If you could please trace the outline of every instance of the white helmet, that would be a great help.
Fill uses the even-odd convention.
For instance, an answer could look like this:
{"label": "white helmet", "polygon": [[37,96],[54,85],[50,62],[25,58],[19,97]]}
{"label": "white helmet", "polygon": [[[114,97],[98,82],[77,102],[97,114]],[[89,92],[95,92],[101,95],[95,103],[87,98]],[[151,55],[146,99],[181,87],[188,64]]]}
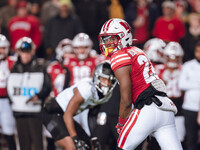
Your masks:
{"label": "white helmet", "polygon": [[150,39],[145,43],[143,48],[145,53],[146,53],[147,57],[153,62],[158,63],[164,63],[163,56],[162,56],[164,49],[164,48],[166,45],[166,43],[161,39],[157,38],[154,38]]}
{"label": "white helmet", "polygon": [[[110,63],[106,62],[105,62],[103,63],[102,63],[96,66],[93,77],[93,81],[95,85],[95,86],[99,92],[100,91],[103,95],[106,95],[111,92],[112,92],[112,91],[116,85],[117,83],[117,81],[111,68],[111,67]],[[99,80],[99,78],[100,76],[111,80],[112,81],[112,85],[110,86],[106,85]],[[100,82],[102,85],[104,86],[100,86]]]}
{"label": "white helmet", "polygon": [[31,38],[27,37],[23,37],[21,38],[16,42],[15,49],[18,49],[25,52],[28,52],[36,48],[35,44],[34,43]]}
{"label": "white helmet", "polygon": [[57,60],[62,61],[63,59],[63,55],[66,53],[71,53],[72,51],[72,41],[70,39],[66,38],[62,40],[61,40],[55,50],[56,52],[56,58]]}
{"label": "white helmet", "polygon": [[[133,42],[133,37],[132,30],[128,23],[125,20],[117,18],[113,18],[104,23],[104,24],[102,27],[98,39],[99,37],[99,43],[100,49],[103,55],[107,56],[111,56],[114,52],[123,48],[131,46]],[[114,46],[110,47],[107,43],[106,45],[106,41],[110,39],[114,40],[116,38],[118,39],[117,42],[110,43]]]}
{"label": "white helmet", "polygon": [[[184,55],[184,52],[181,46],[178,42],[169,42],[165,48],[164,50],[164,54],[166,57],[166,63],[168,67],[172,67],[173,68],[177,67],[181,62],[182,64],[182,59]],[[175,61],[172,62],[167,60],[167,58],[171,58],[169,59],[173,60],[177,59],[176,63]]]}
{"label": "white helmet", "polygon": [[[93,44],[93,43],[88,34],[84,33],[79,33],[73,38],[72,43],[73,48],[74,46],[74,53],[77,55],[78,59],[82,60],[88,57],[89,54],[92,48]],[[86,47],[86,49],[85,53],[79,54],[77,50],[77,48],[79,48],[80,47]]]}
{"label": "white helmet", "polygon": [[0,34],[0,46],[1,48],[5,48],[5,53],[4,54],[0,54],[0,59],[3,59],[8,55],[9,49],[10,44],[6,37],[4,35]]}

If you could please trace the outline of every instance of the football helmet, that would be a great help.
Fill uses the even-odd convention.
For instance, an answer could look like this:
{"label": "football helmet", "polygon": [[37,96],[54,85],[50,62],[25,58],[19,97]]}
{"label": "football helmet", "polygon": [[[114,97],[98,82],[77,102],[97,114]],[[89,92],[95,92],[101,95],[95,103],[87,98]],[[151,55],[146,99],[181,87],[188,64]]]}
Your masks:
{"label": "football helmet", "polygon": [[62,40],[61,40],[55,50],[56,52],[56,59],[60,61],[64,60],[63,59],[63,55],[66,53],[72,53],[73,49],[72,48],[72,41],[70,39],[66,38]]}
{"label": "football helmet", "polygon": [[[74,48],[74,52],[78,58],[78,59],[82,60],[87,58],[92,48],[93,44],[93,43],[88,34],[84,33],[80,33],[78,34],[74,37],[72,41],[72,45]],[[83,52],[82,52],[78,51],[81,49],[80,48],[84,48]]]}
{"label": "football helmet", "polygon": [[163,52],[166,45],[166,43],[161,39],[157,38],[154,38],[150,39],[146,42],[145,43],[143,49],[148,58],[153,62],[158,63],[164,63]]}
{"label": "football helmet", "polygon": [[178,42],[169,42],[166,47],[165,46],[164,53],[165,57],[166,65],[171,68],[175,68],[182,63],[182,59],[184,55],[184,52],[181,46]]}
{"label": "football helmet", "polygon": [[16,42],[15,49],[19,50],[23,52],[28,52],[36,48],[36,47],[34,43],[31,38],[27,37],[23,37],[21,38]]}
{"label": "football helmet", "polygon": [[[117,79],[116,79],[112,70],[111,67],[110,63],[106,62],[102,63],[96,66],[93,77],[93,81],[97,90],[101,92],[103,95],[107,95],[108,93],[112,92],[117,83]],[[112,81],[112,85],[110,86],[109,86],[104,83],[100,81],[99,77],[101,77],[109,79]]]}
{"label": "football helmet", "polygon": [[104,23],[104,24],[101,29],[99,36],[98,35],[100,49],[103,55],[107,56],[111,56],[112,54],[118,50],[120,50],[123,48],[131,46],[133,42],[133,37],[132,30],[128,23],[122,19],[117,18],[113,18]]}
{"label": "football helmet", "polygon": [[4,35],[0,34],[0,48],[5,48],[5,52],[2,54],[0,54],[0,59],[3,59],[8,55],[9,49],[10,44],[6,37]]}

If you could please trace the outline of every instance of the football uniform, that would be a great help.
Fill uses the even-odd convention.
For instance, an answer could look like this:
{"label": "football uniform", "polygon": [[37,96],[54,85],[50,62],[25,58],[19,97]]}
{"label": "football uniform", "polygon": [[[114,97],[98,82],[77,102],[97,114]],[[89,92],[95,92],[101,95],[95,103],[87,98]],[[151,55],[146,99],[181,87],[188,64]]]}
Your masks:
{"label": "football uniform", "polygon": [[[94,83],[92,82],[92,78],[86,78],[84,79],[83,79],[77,83],[58,94],[53,103],[57,102],[56,103],[56,105],[58,105],[61,110],[61,114],[64,113],[70,101],[74,94],[73,90],[75,89],[73,88],[77,88],[82,97],[83,97],[84,101],[80,106],[75,116],[74,117],[75,122],[79,124],[79,126],[81,125],[85,132],[90,136],[90,132],[88,124],[88,118],[86,114],[88,113],[89,108],[92,108],[100,104],[102,104],[108,101],[112,94],[112,92],[103,97],[99,97],[98,92],[96,88]],[[43,121],[48,130],[51,134],[54,139],[57,140],[64,138],[65,136],[69,136],[69,134],[66,128],[64,123],[63,118],[58,118],[63,115],[57,115],[57,113],[55,113],[55,115],[51,113],[49,119],[45,118]],[[49,116],[48,114],[44,112],[45,116]],[[80,130],[76,132],[79,136],[80,133],[78,133]],[[55,124],[54,123],[54,122],[60,122]]]}
{"label": "football uniform", "polygon": [[17,59],[13,56],[9,56],[4,60],[0,60],[0,123],[2,128],[2,132],[7,135],[11,135],[14,134],[15,128],[15,121],[13,115],[13,114],[9,101],[7,93],[7,88],[6,90],[7,84],[7,79],[10,73],[10,71],[12,67],[16,60]]}
{"label": "football uniform", "polygon": [[68,68],[71,75],[70,74],[71,78],[70,84],[73,85],[82,79],[88,77],[92,77],[92,74],[97,64],[98,64],[103,61],[102,57],[100,56],[91,56],[84,60],[79,60],[75,55],[72,57],[70,57],[64,60],[64,66]]}
{"label": "football uniform", "polygon": [[181,70],[181,66],[180,66],[172,72],[169,70],[165,64],[155,65],[155,69],[161,79],[165,82],[167,90],[167,94],[169,98],[173,101],[176,106],[177,106],[178,112],[176,115],[175,120],[176,125],[178,134],[180,141],[183,141],[185,136],[185,132],[184,119],[182,111],[183,98],[183,94],[179,88],[178,85],[178,81],[180,74]]}
{"label": "football uniform", "polygon": [[[161,81],[158,76],[155,72],[153,67],[151,63],[146,56],[143,51],[136,47],[128,47],[115,52],[111,57],[111,66],[113,71],[115,71],[119,68],[127,65],[131,65],[131,72],[130,76],[132,85],[132,104],[134,105],[134,109],[126,122],[119,136],[118,143],[118,147],[125,150],[130,150],[134,149],[144,140],[150,135],[154,136],[157,140],[162,149],[169,150],[174,149],[178,150],[182,149],[176,133],[176,129],[174,119],[174,115],[173,111],[167,108],[166,110],[153,103],[143,105],[143,107],[139,108],[136,107],[136,103],[139,103],[145,99],[151,99],[151,97],[155,97],[163,102],[161,106],[163,106],[165,102],[168,103],[169,101],[169,107],[175,108],[174,105],[165,94],[160,94],[153,84],[156,81]],[[159,82],[159,89],[161,84]]]}
{"label": "football uniform", "polygon": [[111,58],[111,66],[113,71],[114,71],[123,66],[127,65],[131,65],[131,72],[132,90],[132,98],[134,104],[139,95],[141,93],[150,86],[151,81],[158,79],[160,79],[159,78],[155,72],[153,67],[151,63],[147,58],[144,52],[138,48],[136,47],[132,47],[134,48],[126,48],[116,52],[118,53],[113,54]]}
{"label": "football uniform", "polygon": [[47,67],[47,71],[50,76],[51,76],[51,80],[52,90],[50,94],[50,96],[55,97],[65,88],[69,86],[70,74],[67,68],[62,67],[60,63],[58,61],[54,61]]}

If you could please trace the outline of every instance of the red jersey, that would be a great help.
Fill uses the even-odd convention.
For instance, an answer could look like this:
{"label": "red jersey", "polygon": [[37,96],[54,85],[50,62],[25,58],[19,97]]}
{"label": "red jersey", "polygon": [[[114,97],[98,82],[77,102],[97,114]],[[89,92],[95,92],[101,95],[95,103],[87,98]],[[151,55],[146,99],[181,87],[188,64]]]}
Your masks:
{"label": "red jersey", "polygon": [[30,15],[27,16],[23,18],[17,17],[17,16],[12,18],[9,23],[8,27],[10,38],[11,44],[11,48],[14,49],[16,43],[20,38],[25,37],[23,36],[30,37],[32,39],[36,46],[36,49],[40,45],[42,37],[42,32],[41,27],[42,27],[40,22],[39,19],[34,16]]}
{"label": "red jersey", "polygon": [[130,74],[132,85],[132,98],[133,104],[134,104],[139,95],[146,89],[149,87],[151,82],[156,79],[159,79],[159,77],[157,76],[151,63],[142,50],[136,47],[128,47],[114,53],[111,58],[111,67],[113,71],[115,71],[119,68],[127,65],[131,65],[131,76]]}
{"label": "red jersey", "polygon": [[64,60],[64,66],[68,68],[70,72],[71,82],[70,80],[71,85],[75,84],[76,83],[82,79],[88,77],[92,77],[94,71],[97,64],[98,64],[102,61],[103,61],[101,56],[93,56],[93,57],[91,56],[84,60],[80,60],[75,56],[73,57],[71,57]]}
{"label": "red jersey", "polygon": [[134,38],[138,40],[134,42],[137,44],[140,43],[144,43],[147,39],[148,41],[149,35],[149,17],[148,10],[147,6],[142,8],[141,7],[137,7],[137,16],[139,20],[139,18],[144,21],[143,25],[134,29]]}
{"label": "red jersey", "polygon": [[50,94],[51,96],[56,97],[64,88],[64,87],[66,76],[68,72],[67,72],[68,70],[62,67],[60,63],[57,61],[55,61],[51,63],[47,68],[47,72],[50,76],[51,78],[51,82],[52,90]]}
{"label": "red jersey", "polygon": [[180,66],[175,70],[172,72],[168,69],[166,68],[168,67],[164,64],[159,64],[161,65],[156,65],[155,68],[156,72],[161,79],[165,82],[167,90],[167,95],[171,98],[178,98],[182,96],[181,90],[179,89],[178,85],[178,81],[181,69],[181,66]]}
{"label": "red jersey", "polygon": [[153,35],[156,37],[161,39],[165,41],[174,41],[179,42],[179,41],[185,34],[185,29],[184,25],[179,19],[175,18],[175,17],[170,20],[166,20],[165,18],[161,17],[155,22],[155,25],[153,31]]}
{"label": "red jersey", "polygon": [[0,98],[3,97],[7,97],[7,92],[6,88],[7,84],[7,79],[10,73],[10,71],[12,67],[16,61],[16,57],[12,56],[8,56],[5,60],[0,60]]}

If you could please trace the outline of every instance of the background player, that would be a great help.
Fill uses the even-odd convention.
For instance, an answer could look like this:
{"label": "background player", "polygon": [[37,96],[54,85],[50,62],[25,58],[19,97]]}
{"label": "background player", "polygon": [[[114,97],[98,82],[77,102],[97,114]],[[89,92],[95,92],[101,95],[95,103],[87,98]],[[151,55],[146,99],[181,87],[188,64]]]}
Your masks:
{"label": "background player", "polygon": [[0,34],[0,124],[2,129],[2,133],[3,133],[8,143],[9,150],[16,150],[15,140],[14,139],[15,125],[15,121],[13,115],[13,114],[8,97],[8,96],[6,88],[7,79],[10,73],[10,71],[12,67],[16,60],[17,59],[13,56],[8,56],[10,43],[4,35]]}
{"label": "background player", "polygon": [[[54,138],[60,146],[64,147],[64,149],[68,149],[72,150],[82,148],[83,150],[88,148],[90,145],[89,137],[78,123],[73,118],[74,115],[80,115],[84,110],[89,109],[97,105],[107,102],[112,95],[112,91],[116,84],[117,83],[109,63],[105,62],[106,63],[99,64],[96,68],[94,73],[93,78],[86,78],[78,82],[74,85],[66,89],[59,94],[55,99],[51,99],[45,104],[43,114],[43,121],[45,125]],[[73,143],[74,140],[74,145]]]}
{"label": "background player", "polygon": [[178,112],[175,117],[175,121],[177,129],[178,135],[180,141],[183,142],[185,137],[185,133],[184,118],[182,109],[183,99],[183,92],[179,89],[178,82],[181,70],[182,65],[182,61],[184,53],[184,52],[181,46],[178,42],[169,42],[165,48],[163,52],[164,52],[165,63],[160,65],[157,65],[156,64],[155,69],[161,79],[165,82],[167,90],[167,94],[168,96],[174,103],[177,107],[178,108]]}
{"label": "background player", "polygon": [[86,77],[92,77],[92,73],[93,73],[96,66],[98,64],[102,61],[100,56],[93,54],[94,50],[92,50],[93,43],[89,36],[85,33],[79,33],[73,38],[72,43],[74,55],[75,56],[64,60],[64,66],[68,68],[71,74],[71,85],[75,84],[78,81]]}

